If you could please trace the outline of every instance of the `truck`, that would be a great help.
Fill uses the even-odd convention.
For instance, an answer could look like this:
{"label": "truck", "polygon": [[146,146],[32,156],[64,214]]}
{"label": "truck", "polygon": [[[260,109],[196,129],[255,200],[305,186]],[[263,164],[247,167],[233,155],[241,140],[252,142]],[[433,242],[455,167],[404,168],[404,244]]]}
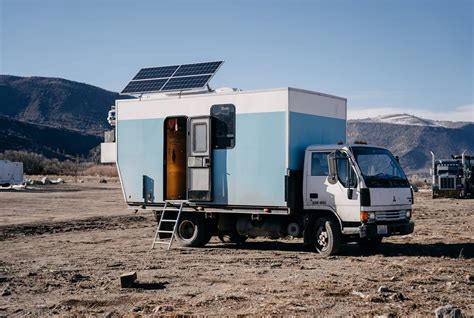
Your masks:
{"label": "truck", "polygon": [[14,185],[22,184],[24,180],[23,171],[23,162],[13,162],[6,160],[0,160],[0,186],[4,187],[8,187]]}
{"label": "truck", "polygon": [[[244,243],[248,238],[265,237],[276,239],[289,236],[303,238],[304,245],[324,256],[336,254],[343,243],[356,242],[366,250],[374,250],[386,236],[411,234],[415,228],[412,219],[413,192],[400,164],[388,149],[359,143],[346,144],[347,99],[338,96],[289,87],[275,89],[248,91],[227,88],[212,90],[208,88],[167,90],[167,84],[158,89],[139,76],[144,72],[160,74],[162,68],[142,69],[122,92],[137,98],[117,99],[109,115],[109,121],[114,124],[115,142],[102,144],[103,162],[116,162],[125,201],[131,209],[147,209],[155,212],[159,223],[154,240],[169,237],[169,248],[174,235],[181,245],[191,247],[205,246],[214,235],[236,244]],[[163,216],[175,210],[178,216]],[[168,229],[163,225],[170,222]]]}
{"label": "truck", "polygon": [[449,159],[435,159],[435,154],[431,151],[432,159],[432,166],[430,170],[432,178],[432,197],[433,199],[441,197],[462,198],[470,198],[474,197],[474,157],[466,154],[466,150],[460,155],[454,155]]}

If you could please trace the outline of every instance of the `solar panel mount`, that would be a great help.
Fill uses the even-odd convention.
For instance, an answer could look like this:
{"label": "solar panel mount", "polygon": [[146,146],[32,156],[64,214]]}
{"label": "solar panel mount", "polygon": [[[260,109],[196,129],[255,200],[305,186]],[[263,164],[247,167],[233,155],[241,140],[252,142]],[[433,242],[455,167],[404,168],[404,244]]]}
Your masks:
{"label": "solar panel mount", "polygon": [[200,89],[204,88],[209,82],[223,63],[223,61],[216,61],[200,63],[175,65],[146,68],[142,68],[133,78],[122,91],[121,94],[138,95],[146,93],[150,93],[167,92]]}

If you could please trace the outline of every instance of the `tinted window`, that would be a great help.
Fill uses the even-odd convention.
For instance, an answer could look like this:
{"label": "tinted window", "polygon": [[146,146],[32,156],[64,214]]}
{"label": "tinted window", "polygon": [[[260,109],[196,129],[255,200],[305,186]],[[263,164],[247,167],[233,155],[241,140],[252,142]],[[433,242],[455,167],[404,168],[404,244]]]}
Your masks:
{"label": "tinted window", "polygon": [[234,148],[235,144],[235,106],[231,104],[222,104],[220,105],[213,105],[211,108],[211,115],[214,119],[213,127],[214,129],[214,148],[221,149]]}
{"label": "tinted window", "polygon": [[330,153],[326,152],[324,153],[312,153],[311,168],[311,176],[328,176],[329,172],[327,156]]}

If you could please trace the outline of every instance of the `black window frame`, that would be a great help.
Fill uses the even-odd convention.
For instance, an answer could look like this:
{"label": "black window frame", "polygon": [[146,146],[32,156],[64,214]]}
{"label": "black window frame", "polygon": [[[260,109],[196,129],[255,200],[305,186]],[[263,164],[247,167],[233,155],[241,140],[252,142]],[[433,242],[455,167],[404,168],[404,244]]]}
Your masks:
{"label": "black window frame", "polygon": [[[235,148],[236,140],[236,108],[234,104],[218,104],[212,105],[210,111],[210,115],[213,119],[214,122],[212,126],[213,131],[212,135],[213,139],[212,148],[215,149],[231,149]],[[232,109],[231,114],[234,114],[230,119],[232,122],[232,126],[233,130],[230,135],[233,135],[233,137],[229,137],[229,132],[227,131],[226,137],[218,136],[218,129],[222,126],[223,122],[226,126],[226,128],[229,128],[229,121],[224,120],[217,115],[216,115],[214,110],[218,107],[231,107]],[[221,143],[220,141],[225,139],[228,142]]]}

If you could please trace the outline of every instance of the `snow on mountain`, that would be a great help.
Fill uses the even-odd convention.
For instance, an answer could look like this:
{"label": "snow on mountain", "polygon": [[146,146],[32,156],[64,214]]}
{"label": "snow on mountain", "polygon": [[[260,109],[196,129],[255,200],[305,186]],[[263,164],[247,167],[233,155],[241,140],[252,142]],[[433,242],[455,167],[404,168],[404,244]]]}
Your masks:
{"label": "snow on mountain", "polygon": [[351,120],[352,122],[375,123],[382,123],[402,125],[418,126],[422,126],[452,128],[457,128],[462,127],[470,123],[464,122],[438,121],[434,120],[421,118],[416,116],[403,113],[405,114],[400,114],[384,115],[370,118]]}

